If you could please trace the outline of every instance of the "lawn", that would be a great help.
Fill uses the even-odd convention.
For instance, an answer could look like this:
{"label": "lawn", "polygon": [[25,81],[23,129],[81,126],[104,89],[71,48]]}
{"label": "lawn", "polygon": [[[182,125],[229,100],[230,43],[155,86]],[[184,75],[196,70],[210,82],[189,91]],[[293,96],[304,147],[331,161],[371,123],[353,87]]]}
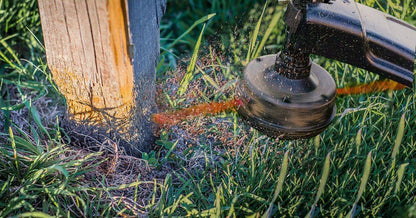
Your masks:
{"label": "lawn", "polygon": [[[226,217],[258,216],[286,217],[299,216],[336,217],[347,216],[416,217],[416,106],[415,85],[412,89],[336,97],[337,113],[333,122],[322,134],[310,139],[286,141],[268,137],[246,125],[234,110],[215,115],[195,117],[171,126],[160,127],[156,133],[158,139],[151,151],[138,158],[127,156],[112,142],[97,143],[93,140],[71,140],[66,129],[62,125],[65,101],[55,86],[47,67],[36,1],[24,1],[0,0],[0,132],[0,217],[13,216],[31,217],[66,216],[217,216]],[[239,5],[230,0],[205,2],[168,0],[168,10],[161,24],[161,54],[157,75],[157,102],[159,111],[180,109],[201,103],[234,99],[234,89],[245,65],[259,55],[277,53],[282,47],[286,35],[282,18],[285,6],[277,1],[264,2],[242,1]],[[379,76],[343,63],[314,56],[313,60],[331,73],[338,88],[378,80]],[[416,25],[416,3],[411,0],[363,0],[362,3],[378,9]]]}

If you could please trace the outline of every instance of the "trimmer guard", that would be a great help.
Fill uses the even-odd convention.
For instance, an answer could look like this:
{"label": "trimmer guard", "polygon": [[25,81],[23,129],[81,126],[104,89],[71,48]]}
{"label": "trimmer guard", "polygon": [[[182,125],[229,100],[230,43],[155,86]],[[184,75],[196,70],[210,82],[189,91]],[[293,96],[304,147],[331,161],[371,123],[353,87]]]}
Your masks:
{"label": "trimmer guard", "polygon": [[416,28],[401,20],[377,10],[355,2],[352,0],[336,0],[328,3],[308,3],[306,7],[306,18],[304,19],[307,37],[306,49],[311,53],[334,59],[374,72],[410,87],[412,87],[415,56],[416,38]]}

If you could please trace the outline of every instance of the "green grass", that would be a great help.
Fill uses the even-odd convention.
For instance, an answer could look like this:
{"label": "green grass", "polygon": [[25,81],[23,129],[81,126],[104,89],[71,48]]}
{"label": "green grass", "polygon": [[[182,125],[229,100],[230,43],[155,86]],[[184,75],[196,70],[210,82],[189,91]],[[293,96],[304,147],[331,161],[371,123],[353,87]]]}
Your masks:
{"label": "green grass", "polygon": [[[33,1],[0,1],[0,84],[1,88],[0,183],[0,216],[124,216],[210,216],[237,217],[246,216],[299,217],[394,216],[416,217],[416,104],[415,87],[409,90],[337,97],[337,115],[331,125],[320,135],[309,140],[281,141],[267,137],[245,125],[235,112],[224,113],[211,117],[199,117],[160,131],[160,137],[153,150],[140,159],[131,159],[117,153],[117,149],[92,153],[84,148],[71,145],[60,125],[61,115],[52,113],[50,108],[61,107],[64,102],[53,84],[45,63],[43,48],[36,38],[41,40],[39,16]],[[282,46],[284,38],[283,7],[271,1],[263,10],[264,4],[247,3],[251,7],[238,7],[230,1],[211,1],[211,7],[200,1],[189,1],[184,5],[192,5],[191,9],[184,10],[183,28],[173,33],[167,33],[172,24],[165,20],[162,24],[162,45],[165,49],[159,65],[158,85],[164,89],[157,98],[160,109],[179,108],[202,102],[227,100],[234,97],[234,88],[245,64],[259,55],[277,52]],[[339,87],[376,80],[378,76],[348,65],[313,56],[313,59],[330,72]],[[414,1],[374,0],[363,2],[416,25],[416,5]],[[235,22],[239,30],[221,31],[221,22],[231,14],[235,16],[245,10],[245,18]],[[171,18],[182,12],[171,4],[166,18]],[[117,165],[120,172],[109,174],[111,167]],[[212,36],[215,31],[221,32],[220,36]],[[207,17],[211,13],[216,13],[215,17]],[[183,59],[179,54],[187,51]],[[176,47],[183,44],[192,46]]]}

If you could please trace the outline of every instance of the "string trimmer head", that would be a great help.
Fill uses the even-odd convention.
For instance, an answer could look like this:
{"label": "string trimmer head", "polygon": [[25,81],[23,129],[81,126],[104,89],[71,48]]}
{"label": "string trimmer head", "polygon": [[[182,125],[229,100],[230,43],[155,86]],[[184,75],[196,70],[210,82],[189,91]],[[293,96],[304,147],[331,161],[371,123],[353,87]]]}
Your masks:
{"label": "string trimmer head", "polygon": [[291,0],[288,5],[284,16],[284,20],[288,27],[285,47],[281,52],[275,55],[268,55],[257,58],[249,63],[244,70],[244,75],[237,88],[236,94],[243,103],[239,108],[239,114],[252,126],[270,136],[286,139],[308,138],[316,135],[323,131],[331,122],[335,115],[336,109],[335,103],[336,91],[336,85],[331,75],[319,65],[311,62],[310,54],[315,54],[338,60],[376,73],[410,87],[413,82],[413,72],[415,56],[416,36],[416,28],[401,20],[366,6],[356,3],[352,0]]}

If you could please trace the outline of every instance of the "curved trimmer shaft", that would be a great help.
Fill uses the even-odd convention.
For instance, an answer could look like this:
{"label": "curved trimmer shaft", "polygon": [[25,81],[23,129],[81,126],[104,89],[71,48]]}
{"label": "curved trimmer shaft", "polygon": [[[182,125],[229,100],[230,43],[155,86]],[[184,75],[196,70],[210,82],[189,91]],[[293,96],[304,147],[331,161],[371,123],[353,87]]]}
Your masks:
{"label": "curved trimmer shaft", "polygon": [[374,72],[408,86],[412,86],[416,43],[416,28],[396,18],[366,6],[356,3],[352,0],[336,0],[332,1],[324,0],[293,0],[288,4],[284,19],[287,26],[288,35],[284,49],[278,54],[259,57],[248,64],[244,71],[244,77],[237,88],[237,94],[243,102],[243,106],[239,107],[239,112],[248,123],[268,135],[285,139],[308,138],[320,133],[329,125],[335,114],[335,98],[336,87],[332,77],[321,67],[311,62],[310,54],[316,54],[348,63]]}

